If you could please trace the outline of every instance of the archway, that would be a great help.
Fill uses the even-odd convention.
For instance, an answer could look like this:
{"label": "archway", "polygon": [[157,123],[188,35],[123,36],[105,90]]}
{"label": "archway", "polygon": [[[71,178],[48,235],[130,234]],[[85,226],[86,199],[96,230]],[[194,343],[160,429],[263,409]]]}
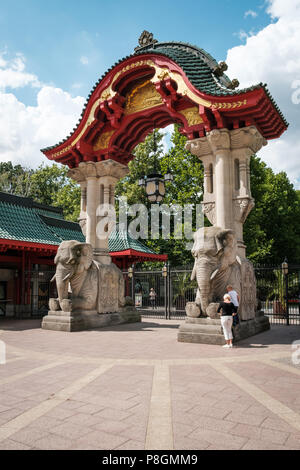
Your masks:
{"label": "archway", "polygon": [[[85,226],[86,240],[94,248],[94,259],[108,266],[111,261],[108,251],[108,236],[100,239],[96,234],[96,228],[103,215],[96,212],[99,205],[114,203],[114,189],[118,180],[127,174],[129,161],[134,157],[132,151],[153,129],[175,123],[180,125],[180,132],[187,137],[187,148],[204,163],[204,189],[203,208],[205,214],[213,225],[222,229],[231,229],[236,233],[238,255],[245,260],[245,246],[243,242],[243,224],[254,205],[250,185],[250,157],[271,139],[278,138],[289,126],[265,85],[259,84],[246,89],[237,90],[238,80],[230,80],[225,73],[227,66],[224,62],[218,63],[205,51],[197,47],[178,42],[158,43],[151,34],[144,31],[134,54],[122,59],[100,78],[89,95],[77,126],[67,138],[58,144],[42,150],[48,159],[68,166],[70,176],[81,185],[81,224]],[[245,315],[255,316],[253,300],[245,310]],[[245,277],[249,267],[245,261]]]}
{"label": "archway", "polygon": [[[177,42],[158,43],[150,33],[143,32],[134,54],[122,59],[98,80],[87,99],[78,124],[64,141],[42,150],[48,159],[70,166],[69,175],[80,183],[82,191],[81,219],[86,218],[86,238],[94,247],[96,256],[107,255],[107,241],[98,242],[95,235],[96,225],[96,206],[102,202],[113,202],[115,183],[127,173],[127,164],[133,157],[132,150],[156,127],[164,127],[173,123],[179,123],[181,132],[187,137],[189,150],[200,158],[204,165],[205,180],[204,211],[212,224],[235,229],[238,235],[240,255],[245,255],[242,230],[243,224],[254,204],[249,183],[249,158],[269,139],[277,138],[286,130],[288,125],[264,84],[260,84],[241,90],[236,90],[237,80],[231,81],[224,73],[227,67],[224,62],[219,64],[205,51],[194,46]],[[239,185],[237,181],[237,165],[239,169]]]}

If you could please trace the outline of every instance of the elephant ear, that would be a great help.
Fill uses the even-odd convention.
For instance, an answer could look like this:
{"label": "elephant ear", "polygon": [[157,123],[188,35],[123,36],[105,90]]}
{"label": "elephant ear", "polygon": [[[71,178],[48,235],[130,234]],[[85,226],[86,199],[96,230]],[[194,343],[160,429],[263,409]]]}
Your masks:
{"label": "elephant ear", "polygon": [[226,238],[228,234],[234,234],[234,232],[232,230],[228,229],[224,229],[217,233],[217,234],[215,237],[216,245],[217,249],[217,253],[218,255],[220,251],[224,249],[225,245]]}
{"label": "elephant ear", "polygon": [[90,267],[93,261],[93,249],[91,244],[87,243],[80,243],[79,247],[77,247],[78,251],[80,251],[79,266],[80,266],[82,271],[84,270],[88,270]]}
{"label": "elephant ear", "polygon": [[83,272],[86,270],[88,270],[92,263],[93,259],[93,250],[92,245],[91,245],[87,243],[83,243],[77,242],[79,243],[74,244],[71,251],[72,251],[72,259],[76,259],[76,266],[77,264],[76,273],[78,274]]}

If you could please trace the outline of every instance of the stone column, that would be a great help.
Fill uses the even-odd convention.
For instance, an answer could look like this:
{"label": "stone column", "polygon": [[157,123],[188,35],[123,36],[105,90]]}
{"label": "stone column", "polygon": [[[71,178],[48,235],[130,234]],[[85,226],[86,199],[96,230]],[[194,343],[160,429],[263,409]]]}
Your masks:
{"label": "stone column", "polygon": [[221,130],[214,130],[210,132],[207,138],[214,156],[215,162],[215,182],[216,180],[215,196],[217,203],[215,209],[215,225],[225,228],[231,228],[232,222],[232,188],[231,173],[230,134],[226,128]]}
{"label": "stone column", "polygon": [[[254,201],[251,195],[250,182],[250,157],[261,149],[267,143],[254,125],[246,128],[232,130],[224,129],[217,129],[212,131],[205,137],[188,141],[185,147],[192,153],[198,156],[204,165],[205,177],[203,204],[203,211],[213,225],[228,229],[234,229],[238,240],[238,253],[241,257],[245,257],[245,246],[243,242],[243,224],[254,205]],[[207,180],[210,176],[211,168],[213,172],[213,193],[208,192],[209,185]],[[238,186],[234,184],[238,179]]]}
{"label": "stone column", "polygon": [[97,224],[99,229],[99,233],[101,233],[101,221],[108,216],[109,205],[114,207],[114,190],[118,180],[125,176],[129,172],[128,167],[113,160],[105,160],[98,162],[81,162],[78,167],[69,171],[68,175],[73,179],[80,183],[81,189],[81,202],[80,225],[88,243],[92,245],[94,249],[94,259],[104,264],[111,264],[111,259],[108,248],[108,240],[110,231],[108,226],[107,236],[97,236]]}

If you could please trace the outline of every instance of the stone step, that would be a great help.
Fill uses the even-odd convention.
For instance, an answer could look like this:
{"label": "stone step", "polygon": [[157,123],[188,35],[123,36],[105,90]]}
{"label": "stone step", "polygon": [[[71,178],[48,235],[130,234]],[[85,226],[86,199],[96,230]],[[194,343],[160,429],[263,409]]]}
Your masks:
{"label": "stone step", "polygon": [[202,317],[194,318],[190,317],[186,317],[186,323],[198,324],[207,325],[219,325],[221,324],[221,320],[219,319],[212,319],[208,317],[206,318]]}
{"label": "stone step", "polygon": [[187,325],[181,325],[178,334],[178,341],[180,342],[201,343],[205,344],[224,345],[225,341],[223,334],[217,333],[211,333],[199,330],[194,328],[192,329],[187,327]]}
{"label": "stone step", "polygon": [[186,323],[185,326],[185,331],[192,331],[200,333],[209,334],[218,334],[222,335],[223,331],[221,325],[198,324],[192,324]]}

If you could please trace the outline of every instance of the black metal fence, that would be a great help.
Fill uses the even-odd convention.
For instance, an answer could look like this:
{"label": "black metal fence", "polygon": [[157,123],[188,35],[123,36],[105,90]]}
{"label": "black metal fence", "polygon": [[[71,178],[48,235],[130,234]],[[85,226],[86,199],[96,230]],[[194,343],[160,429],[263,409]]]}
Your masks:
{"label": "black metal fence", "polygon": [[[127,294],[133,298],[137,309],[141,312],[142,316],[171,319],[184,319],[186,302],[195,301],[197,285],[196,281],[190,281],[192,267],[184,268],[168,268],[164,278],[162,270],[140,271],[133,272],[132,278],[128,278],[128,273],[124,273],[127,285]],[[269,318],[271,323],[291,325],[300,325],[300,265],[290,265],[286,274],[281,266],[256,266],[255,270],[257,282],[257,292],[258,306]],[[155,301],[151,300],[150,288],[154,289],[155,295]]]}
{"label": "black metal fence", "polygon": [[292,325],[300,325],[300,265],[289,265],[286,270],[281,266],[256,266],[255,271],[257,283],[257,297],[261,304],[261,308],[270,319],[272,323]]}
{"label": "black metal fence", "polygon": [[[164,274],[161,269],[149,270],[137,270],[132,273],[124,272],[126,294],[133,298],[136,307],[144,317],[148,317],[172,319],[184,319],[186,302],[195,301],[197,286],[196,281],[190,281],[192,266],[178,268],[168,267]],[[256,266],[255,270],[257,282],[257,295],[259,306],[269,318],[271,323],[287,325],[300,325],[300,265],[289,265],[287,274],[281,266]],[[41,316],[47,313],[49,297],[56,297],[55,283],[49,283],[54,273],[52,269],[51,271],[37,271],[27,272],[25,282],[27,303],[31,305],[31,316]],[[152,288],[155,295],[149,295]]]}

